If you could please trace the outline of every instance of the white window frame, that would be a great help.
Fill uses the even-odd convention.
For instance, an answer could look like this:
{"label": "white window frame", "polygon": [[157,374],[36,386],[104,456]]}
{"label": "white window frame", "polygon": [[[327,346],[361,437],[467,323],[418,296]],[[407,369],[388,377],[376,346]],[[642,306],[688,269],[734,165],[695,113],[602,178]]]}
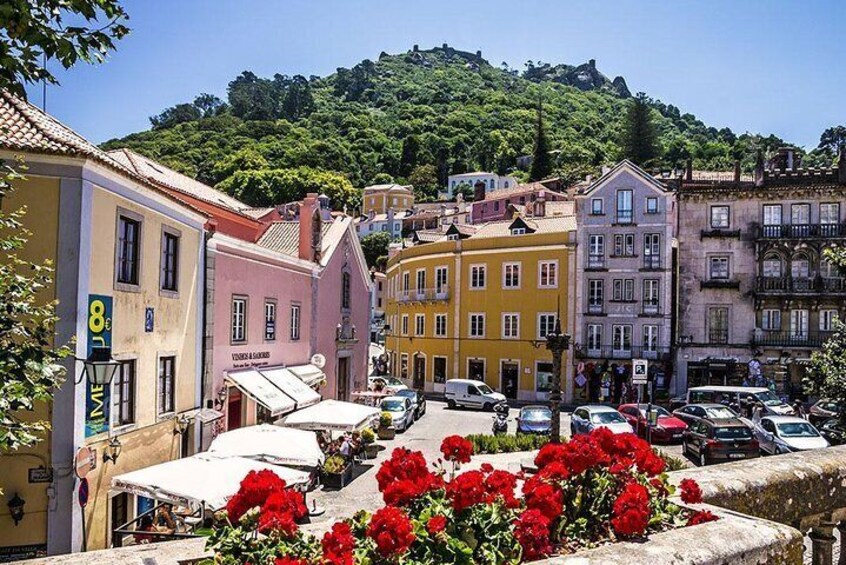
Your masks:
{"label": "white window frame", "polygon": [[415,336],[420,337],[425,336],[425,314],[415,314]]}
{"label": "white window frame", "polygon": [[[483,312],[472,312],[468,314],[468,334],[470,338],[485,338],[486,328],[486,314]],[[479,332],[479,323],[481,326],[481,332]]]}
{"label": "white window frame", "polygon": [[[660,205],[659,200],[657,196],[646,196],[645,213],[648,214],[658,214],[660,210]],[[654,209],[650,209],[650,204],[654,202]]]}
{"label": "white window frame", "polygon": [[233,295],[231,301],[230,338],[230,344],[242,344],[247,343],[248,339],[247,327],[249,306],[249,297],[242,295]]}
{"label": "white window frame", "polygon": [[781,331],[781,310],[777,309],[762,309],[761,329],[765,331]]}
{"label": "white window frame", "polygon": [[603,337],[603,324],[588,324],[586,334],[587,338],[586,342],[587,350],[590,353],[596,354],[601,353]]}
{"label": "white window frame", "polygon": [[839,311],[836,309],[825,308],[819,310],[819,330],[825,332],[833,331],[834,321],[839,318]]}
{"label": "white window frame", "polygon": [[[722,281],[729,280],[731,276],[731,272],[730,257],[726,255],[714,255],[708,257],[708,279],[713,280]],[[725,268],[724,270],[725,276],[720,276],[715,276],[715,271],[714,267],[716,262],[725,263]],[[720,267],[716,272],[719,275],[724,271]]]}
{"label": "white window frame", "polygon": [[521,288],[521,280],[522,262],[507,262],[502,264],[502,289],[516,290]]}
{"label": "white window frame", "polygon": [[647,324],[642,327],[642,352],[657,353],[660,333],[660,329],[658,325],[652,324]]}
{"label": "white window frame", "polygon": [[520,314],[517,312],[503,312],[501,318],[501,333],[502,339],[519,339],[520,335]]}
{"label": "white window frame", "polygon": [[[268,342],[272,342],[276,340],[277,330],[277,300],[270,298],[266,298],[264,304],[264,341]],[[268,333],[269,321],[272,325],[272,331]]]}
{"label": "white window frame", "polygon": [[[448,266],[444,265],[434,267],[435,283],[435,290],[438,294],[443,293],[445,289],[448,289],[449,283]],[[443,280],[441,283],[441,277]]]}
{"label": "white window frame", "polygon": [[540,312],[537,314],[536,325],[536,331],[537,339],[546,339],[548,333],[554,331],[557,319],[557,312]]}
{"label": "white window frame", "polygon": [[[612,353],[617,353],[630,354],[632,351],[632,324],[614,324],[612,327]],[[628,340],[628,349],[625,348],[626,344]],[[618,337],[620,338],[618,343]]]}
{"label": "white window frame", "polygon": [[401,319],[401,335],[408,336],[409,330],[409,314],[402,314]]}
{"label": "white window frame", "polygon": [[291,316],[290,341],[297,341],[300,339],[301,309],[301,305],[297,304],[291,304],[290,312]]}
{"label": "white window frame", "polygon": [[538,262],[538,288],[558,288],[558,282],[559,264],[558,260],[544,260]]}
{"label": "white window frame", "polygon": [[[600,215],[604,215],[604,200],[601,198],[592,198],[591,201],[590,215],[598,216]],[[598,203],[598,208],[596,207]]]}
{"label": "white window frame", "polygon": [[435,320],[434,333],[435,337],[447,337],[448,314],[435,314]]}
{"label": "white window frame", "polygon": [[[478,264],[473,264],[469,265],[470,283],[469,289],[473,290],[485,290],[487,281],[487,264],[483,263]],[[482,285],[477,284],[480,277]]]}

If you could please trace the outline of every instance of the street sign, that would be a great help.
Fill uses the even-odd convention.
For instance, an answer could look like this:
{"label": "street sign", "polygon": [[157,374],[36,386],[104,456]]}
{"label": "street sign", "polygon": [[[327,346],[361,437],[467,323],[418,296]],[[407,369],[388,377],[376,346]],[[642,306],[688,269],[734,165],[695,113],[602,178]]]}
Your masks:
{"label": "street sign", "polygon": [[78,492],[78,499],[80,507],[83,508],[87,505],[89,497],[89,484],[87,478],[82,478],[79,485]]}
{"label": "street sign", "polygon": [[323,354],[315,353],[310,360],[312,365],[313,365],[319,369],[321,369],[325,366],[326,362],[326,358]]}
{"label": "street sign", "polygon": [[90,471],[96,468],[96,450],[91,449],[84,445],[83,447],[79,448],[74,459],[74,467],[76,475],[81,479],[84,479]]}
{"label": "street sign", "polygon": [[50,467],[42,467],[30,468],[28,470],[28,483],[51,483],[53,480],[53,469]]}
{"label": "street sign", "polygon": [[154,331],[154,321],[155,319],[154,308],[150,307],[145,307],[145,333],[149,333]]}
{"label": "street sign", "polygon": [[647,383],[648,367],[648,361],[645,359],[633,359],[632,364],[632,383],[635,385],[643,385]]}

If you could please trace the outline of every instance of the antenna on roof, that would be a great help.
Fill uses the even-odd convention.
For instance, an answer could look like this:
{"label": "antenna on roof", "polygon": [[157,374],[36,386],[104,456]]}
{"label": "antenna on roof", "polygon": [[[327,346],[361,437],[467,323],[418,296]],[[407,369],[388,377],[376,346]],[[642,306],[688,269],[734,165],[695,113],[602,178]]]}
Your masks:
{"label": "antenna on roof", "polygon": [[[42,79],[42,111],[46,113],[46,94],[47,92],[46,77]],[[43,55],[43,61],[42,66],[46,73],[47,58],[46,51]]]}

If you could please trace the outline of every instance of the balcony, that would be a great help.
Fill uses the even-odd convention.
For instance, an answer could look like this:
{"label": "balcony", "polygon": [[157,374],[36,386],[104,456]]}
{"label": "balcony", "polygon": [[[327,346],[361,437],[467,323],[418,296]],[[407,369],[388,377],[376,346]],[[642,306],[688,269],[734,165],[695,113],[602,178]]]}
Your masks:
{"label": "balcony", "polygon": [[708,332],[708,343],[712,345],[728,345],[728,329],[718,328],[711,328]]}
{"label": "balcony", "polygon": [[670,347],[631,346],[627,348],[616,348],[612,346],[603,346],[593,347],[586,345],[579,345],[577,344],[574,349],[575,358],[586,359],[635,359],[640,358],[654,360],[668,360],[670,357]]}
{"label": "balcony", "polygon": [[642,270],[660,270],[663,268],[662,263],[662,257],[657,254],[649,254],[643,256],[643,265]]}
{"label": "balcony", "polygon": [[652,316],[660,314],[659,302],[656,300],[645,300],[642,304],[642,309],[641,314],[644,316]]}
{"label": "balcony", "polygon": [[752,340],[752,344],[758,346],[793,347],[820,347],[824,341],[832,335],[832,332],[812,331],[786,331],[788,332],[778,331],[757,330],[753,332]]}
{"label": "balcony", "polygon": [[429,288],[417,290],[399,291],[397,298],[397,302],[403,304],[419,302],[427,302],[448,301],[450,296],[449,289],[446,285],[439,288]]}
{"label": "balcony", "polygon": [[630,209],[620,209],[622,210],[617,210],[615,218],[615,224],[622,225],[629,225],[633,223],[633,211]]}
{"label": "balcony", "polygon": [[838,277],[834,278],[828,278],[818,277],[814,278],[806,277],[757,277],[756,282],[756,292],[760,294],[780,294],[831,293],[846,293],[846,279]]}
{"label": "balcony", "polygon": [[588,254],[587,269],[606,269],[606,260],[604,254]]}
{"label": "balcony", "polygon": [[783,239],[846,238],[846,224],[826,223],[828,224],[793,224],[759,225],[755,230],[756,239]]}
{"label": "balcony", "polygon": [[604,302],[594,302],[588,304],[587,314],[604,315]]}
{"label": "balcony", "polygon": [[741,230],[739,229],[732,230],[723,228],[715,228],[707,230],[700,230],[700,240],[707,238],[737,239],[741,239]]}

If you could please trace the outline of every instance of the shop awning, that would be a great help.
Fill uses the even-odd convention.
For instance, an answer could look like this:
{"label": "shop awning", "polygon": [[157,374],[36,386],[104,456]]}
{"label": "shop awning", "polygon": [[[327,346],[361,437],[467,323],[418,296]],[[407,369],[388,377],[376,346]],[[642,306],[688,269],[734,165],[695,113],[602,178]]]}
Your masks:
{"label": "shop awning", "polygon": [[292,411],[296,409],[296,402],[289,396],[284,393],[257,370],[253,369],[249,369],[241,371],[228,372],[226,378],[246,395],[269,410],[272,416],[277,417]]}
{"label": "shop awning", "polygon": [[326,380],[326,376],[324,372],[313,364],[304,364],[306,365],[292,366],[286,368],[310,387],[316,387]]}
{"label": "shop awning", "polygon": [[204,506],[216,510],[222,508],[226,503],[238,490],[242,479],[251,471],[269,470],[275,473],[289,485],[304,487],[309,481],[308,473],[243,457],[220,457],[206,453],[155,465],[113,477],[111,486],[116,490],[196,509]]}
{"label": "shop awning", "polygon": [[377,419],[380,413],[379,409],[358,404],[329,399],[310,407],[294,412],[285,418],[283,425],[289,427],[310,430],[343,431],[353,431],[360,430],[368,426],[373,420]]}
{"label": "shop awning", "polygon": [[220,434],[212,441],[208,452],[220,456],[236,456],[259,460],[278,465],[287,465],[309,467],[316,467],[324,462],[324,455],[319,446],[315,432],[265,424],[236,429]]}
{"label": "shop awning", "polygon": [[288,369],[289,368],[278,367],[271,368],[261,368],[257,370],[273,384],[296,402],[296,408],[299,409],[314,405],[320,402],[321,398],[320,394],[318,393]]}

